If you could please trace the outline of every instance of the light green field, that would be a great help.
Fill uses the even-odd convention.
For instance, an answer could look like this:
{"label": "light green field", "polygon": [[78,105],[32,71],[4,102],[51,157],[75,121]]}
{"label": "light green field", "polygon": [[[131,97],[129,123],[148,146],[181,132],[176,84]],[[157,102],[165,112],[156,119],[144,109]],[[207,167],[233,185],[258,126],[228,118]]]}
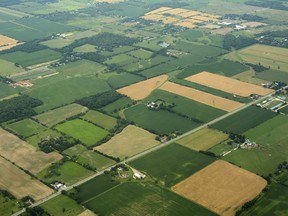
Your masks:
{"label": "light green field", "polygon": [[16,95],[23,89],[19,87],[15,88],[8,86],[8,85],[1,82],[0,83],[0,99],[13,96],[14,95]]}
{"label": "light green field", "polygon": [[73,44],[73,40],[61,38],[57,38],[53,39],[42,42],[40,43],[42,44],[49,47],[49,48],[56,49],[60,49],[71,44],[72,42]]}
{"label": "light green field", "polygon": [[21,210],[20,203],[15,199],[11,199],[2,195],[0,195],[0,215],[2,216],[11,215],[16,212]]}
{"label": "light green field", "polygon": [[17,134],[25,138],[29,137],[45,130],[47,129],[45,127],[30,119],[26,119],[7,125],[7,127],[10,131],[11,130]]}
{"label": "light green field", "polygon": [[136,59],[132,57],[125,54],[120,54],[112,57],[108,60],[103,63],[108,64],[116,64],[121,66],[126,65],[132,63],[136,61]]}
{"label": "light green field", "polygon": [[83,116],[81,118],[88,121],[98,125],[101,127],[107,129],[105,130],[110,130],[114,128],[115,127],[117,123],[117,119],[116,119],[112,117],[97,111],[91,110],[90,110]]}
{"label": "light green field", "polygon": [[37,148],[38,150],[38,144],[40,141],[49,137],[52,138],[60,137],[61,135],[61,134],[54,130],[48,129],[44,131],[42,131],[40,132],[35,135],[32,136],[26,139],[26,141],[30,144],[31,144]]}
{"label": "light green field", "polygon": [[56,127],[57,130],[75,138],[76,139],[78,139],[83,143],[88,146],[91,146],[96,144],[104,138],[109,134],[109,132],[92,124],[82,120],[78,119],[75,119],[64,123],[57,126]]}
{"label": "light green field", "polygon": [[43,124],[49,127],[51,127],[61,122],[66,120],[66,119],[82,113],[84,113],[89,109],[78,104],[76,104],[74,103],[69,105],[55,109],[39,115],[35,116],[34,118]]}
{"label": "light green field", "polygon": [[117,117],[117,111],[121,111],[120,110],[133,104],[134,102],[133,100],[128,97],[123,97],[114,102],[109,104],[102,108],[100,109],[110,114],[116,115]]}
{"label": "light green field", "polygon": [[151,58],[151,57],[153,53],[150,51],[142,49],[138,49],[140,50],[135,50],[128,53],[127,54],[139,59],[147,59]]}
{"label": "light green field", "polygon": [[1,64],[0,71],[0,75],[4,76],[8,76],[14,74],[19,73],[24,71],[25,70],[19,67],[16,67],[13,62],[8,61],[1,59],[0,60],[0,66]]}
{"label": "light green field", "polygon": [[80,46],[73,49],[73,52],[84,53],[94,52],[96,51],[96,47],[93,45],[89,44],[85,44],[85,45]]}

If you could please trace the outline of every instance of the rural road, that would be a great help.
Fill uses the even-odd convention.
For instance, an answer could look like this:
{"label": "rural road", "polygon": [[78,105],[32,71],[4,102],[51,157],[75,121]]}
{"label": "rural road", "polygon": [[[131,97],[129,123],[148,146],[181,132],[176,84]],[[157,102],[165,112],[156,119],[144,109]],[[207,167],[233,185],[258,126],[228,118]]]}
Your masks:
{"label": "rural road", "polygon": [[[90,176],[72,185],[65,188],[65,192],[70,190],[74,187],[78,186],[96,177],[103,174],[106,171],[108,171],[113,167],[118,164],[127,163],[143,156],[150,153],[151,152],[157,150],[175,142],[176,141],[184,137],[202,129],[206,127],[224,119],[254,104],[258,103],[262,100],[269,97],[275,93],[275,91],[273,91],[273,92],[265,96],[260,98],[257,100],[253,101],[238,109],[228,113],[213,120],[200,126],[185,133],[179,136],[164,143],[158,145],[152,148],[133,156],[120,162],[109,167]],[[34,207],[40,205],[45,202],[51,199],[56,197],[61,194],[61,191],[57,191],[57,192],[33,204],[29,207]],[[25,212],[25,209],[22,209],[22,210],[12,215],[13,216],[17,216]],[[284,87],[287,88],[288,86]]]}

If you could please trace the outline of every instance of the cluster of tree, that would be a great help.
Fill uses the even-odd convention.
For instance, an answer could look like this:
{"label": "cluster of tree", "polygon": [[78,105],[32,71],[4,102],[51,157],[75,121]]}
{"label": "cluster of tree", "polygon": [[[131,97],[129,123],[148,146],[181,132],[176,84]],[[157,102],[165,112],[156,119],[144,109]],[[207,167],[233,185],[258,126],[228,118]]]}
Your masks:
{"label": "cluster of tree", "polygon": [[257,22],[265,20],[266,19],[262,17],[257,15],[251,14],[226,14],[221,18],[224,19],[239,20],[239,19],[243,20],[252,21],[257,21]]}
{"label": "cluster of tree", "polygon": [[0,3],[0,7],[3,7],[13,5],[20,4],[21,2],[21,0],[1,0]]}
{"label": "cluster of tree", "polygon": [[0,82],[7,84],[14,83],[16,82],[6,77],[0,76]]}
{"label": "cluster of tree", "polygon": [[47,47],[39,43],[45,39],[41,39],[43,40],[38,40],[28,41],[20,45],[13,47],[10,49],[1,51],[0,54],[10,53],[18,51],[28,52],[29,53],[45,49],[47,49]]}
{"label": "cluster of tree", "polygon": [[245,135],[242,135],[231,133],[229,134],[229,138],[235,142],[235,143],[239,143],[240,144],[244,143],[246,139]]}
{"label": "cluster of tree", "polygon": [[123,97],[124,96],[115,91],[109,91],[103,93],[91,96],[76,100],[75,102],[83,106],[85,106],[89,108],[90,109],[96,110],[109,104]]}
{"label": "cluster of tree", "polygon": [[254,206],[259,197],[259,196],[254,199],[245,203],[241,208],[241,209],[236,212],[235,216],[239,216],[245,211],[248,209],[249,209]]}
{"label": "cluster of tree", "polygon": [[235,36],[231,34],[229,34],[225,36],[223,40],[223,48],[227,50],[238,49],[245,48],[243,47],[249,46],[257,42],[258,41],[253,38],[247,37],[239,35],[240,36]]}
{"label": "cluster of tree", "polygon": [[288,30],[280,30],[278,31],[267,31],[256,35],[258,38],[259,43],[269,45],[275,46],[288,48]]}
{"label": "cluster of tree", "polygon": [[106,154],[101,152],[94,149],[93,151],[104,156],[113,160],[117,162],[120,162],[120,158],[111,156],[112,155],[108,155]]}
{"label": "cluster of tree", "polygon": [[96,62],[101,63],[103,63],[106,59],[107,58],[98,53],[94,52],[90,52],[88,53],[84,53],[80,55],[81,58]]}
{"label": "cluster of tree", "polygon": [[36,206],[32,208],[26,208],[26,211],[22,214],[20,215],[27,216],[50,216],[50,214],[44,210],[44,209],[39,206]]}
{"label": "cluster of tree", "polygon": [[41,140],[38,144],[40,150],[46,153],[48,153],[52,152],[56,150],[60,152],[61,152],[77,144],[77,141],[73,139],[62,136],[54,138],[48,138]]}
{"label": "cluster of tree", "polygon": [[28,118],[36,114],[36,112],[32,109],[43,104],[43,102],[37,99],[32,98],[26,95],[22,95],[17,97],[7,100],[0,101],[0,123],[8,121],[15,119],[21,119]]}
{"label": "cluster of tree", "polygon": [[275,9],[280,10],[288,10],[288,7],[286,6],[284,1],[282,0],[263,0],[261,1],[246,1],[245,4],[248,5],[260,7],[267,8]]}
{"label": "cluster of tree", "polygon": [[11,193],[5,190],[1,190],[0,188],[0,195],[4,197],[9,199],[14,200],[16,199]]}
{"label": "cluster of tree", "polygon": [[262,72],[269,69],[270,68],[268,68],[264,66],[260,64],[262,63],[254,64],[250,63],[246,63],[247,66],[251,67],[254,71],[260,73],[258,72]]}

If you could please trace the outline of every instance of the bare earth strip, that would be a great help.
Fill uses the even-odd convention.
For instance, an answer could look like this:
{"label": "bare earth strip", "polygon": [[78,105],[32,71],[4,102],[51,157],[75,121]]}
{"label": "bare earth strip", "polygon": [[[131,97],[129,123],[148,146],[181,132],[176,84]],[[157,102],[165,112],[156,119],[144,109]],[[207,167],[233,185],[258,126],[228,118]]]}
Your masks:
{"label": "bare earth strip", "polygon": [[35,147],[23,141],[14,135],[0,128],[0,155],[3,157],[8,159],[24,169],[27,170],[33,174],[36,174],[47,167],[51,164],[61,159],[63,157],[58,153],[54,152],[47,154],[43,152],[37,152]]}
{"label": "bare earth strip", "polygon": [[248,171],[221,160],[218,160],[195,174],[176,185],[172,187],[172,190],[185,197],[206,207],[211,210],[223,216],[231,216],[245,203],[255,198],[263,190],[267,183],[264,179]]}
{"label": "bare earth strip", "polygon": [[20,44],[19,42],[18,44],[18,41],[14,39],[0,34],[0,51],[6,50],[11,48]]}
{"label": "bare earth strip", "polygon": [[143,81],[139,82],[135,84],[122,88],[116,91],[122,94],[126,95],[131,98],[135,100],[139,100],[143,99],[149,95],[153,90],[161,86],[168,78],[168,76],[166,75],[162,75]]}
{"label": "bare earth strip", "polygon": [[20,199],[24,197],[29,195],[30,196],[35,200],[39,200],[43,198],[48,196],[53,193],[53,190],[43,184],[39,181],[35,179],[33,179],[27,174],[8,161],[1,157],[0,158],[0,188],[8,191],[12,193],[16,198]]}
{"label": "bare earth strip", "polygon": [[85,211],[78,215],[79,216],[96,216],[96,214],[90,210],[88,209],[85,210]]}
{"label": "bare earth strip", "polygon": [[207,72],[202,72],[195,75],[185,78],[186,80],[203,85],[216,89],[233,94],[235,94],[244,97],[248,97],[252,94],[256,94],[264,96],[272,92],[272,90],[253,84],[247,83],[237,80],[220,75]]}
{"label": "bare earth strip", "polygon": [[125,157],[129,157],[144,151],[157,145],[161,143],[155,140],[156,137],[157,136],[145,130],[140,128],[133,125],[129,125],[125,128],[124,128],[122,132],[116,135],[106,143],[96,147],[94,149],[107,155],[124,159]]}
{"label": "bare earth strip", "polygon": [[170,82],[166,82],[165,84],[161,86],[161,90],[162,89],[169,92],[180,95],[185,97],[213,107],[226,111],[232,111],[244,106],[244,104],[234,101],[230,100],[220,97],[204,92],[188,87],[177,84]]}

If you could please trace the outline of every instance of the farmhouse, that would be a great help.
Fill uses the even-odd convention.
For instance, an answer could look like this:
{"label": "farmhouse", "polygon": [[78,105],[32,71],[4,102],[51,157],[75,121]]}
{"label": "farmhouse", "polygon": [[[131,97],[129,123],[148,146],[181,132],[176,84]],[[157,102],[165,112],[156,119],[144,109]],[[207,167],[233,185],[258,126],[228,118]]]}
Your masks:
{"label": "farmhouse", "polygon": [[240,145],[240,148],[243,149],[251,149],[259,147],[259,145],[255,142],[251,141],[248,139],[246,139],[244,143]]}

